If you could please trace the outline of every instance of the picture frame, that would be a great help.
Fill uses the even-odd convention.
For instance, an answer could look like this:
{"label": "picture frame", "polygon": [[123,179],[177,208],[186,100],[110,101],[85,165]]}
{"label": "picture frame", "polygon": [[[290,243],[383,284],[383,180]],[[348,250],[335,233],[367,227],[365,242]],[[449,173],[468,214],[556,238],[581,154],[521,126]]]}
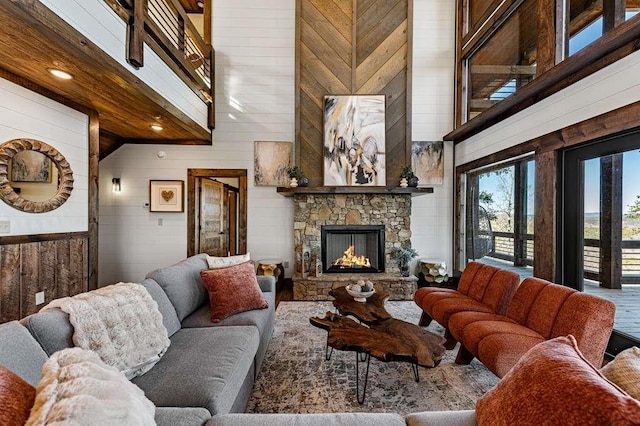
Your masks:
{"label": "picture frame", "polygon": [[413,141],[411,151],[411,162],[414,173],[419,179],[418,187],[439,185],[443,185],[444,179],[444,141]]}
{"label": "picture frame", "polygon": [[15,153],[11,161],[11,182],[51,183],[52,173],[52,161],[48,156],[40,152],[32,150],[26,150]]}
{"label": "picture frame", "polygon": [[386,116],[386,95],[325,95],[324,100],[323,116],[324,122],[323,144],[324,160],[324,186],[386,186],[386,128],[385,124]]}
{"label": "picture frame", "polygon": [[184,212],[184,180],[150,180],[149,188],[150,194],[150,212]]}
{"label": "picture frame", "polygon": [[254,184],[257,186],[288,186],[290,181],[288,174],[288,170],[292,165],[292,160],[293,146],[292,142],[268,141],[254,141]]}

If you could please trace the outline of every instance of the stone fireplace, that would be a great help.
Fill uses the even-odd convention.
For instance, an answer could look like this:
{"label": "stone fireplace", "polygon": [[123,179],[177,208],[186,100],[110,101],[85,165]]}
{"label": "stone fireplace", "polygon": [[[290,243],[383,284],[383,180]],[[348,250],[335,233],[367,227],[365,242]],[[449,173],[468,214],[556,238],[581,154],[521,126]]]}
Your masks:
{"label": "stone fireplace", "polygon": [[[379,290],[383,290],[390,294],[391,300],[411,300],[416,288],[417,277],[401,277],[397,264],[390,256],[392,247],[411,246],[410,236],[411,194],[330,194],[313,194],[295,193],[294,198],[294,245],[296,253],[294,275],[294,300],[329,300],[328,292],[331,288],[342,286],[360,279],[371,280]],[[327,262],[333,263],[332,256],[341,256],[351,245],[355,246],[353,256],[363,256],[375,260],[370,269],[356,267],[341,271],[332,270]],[[333,242],[344,246],[340,248],[330,248],[326,246],[327,231],[335,233]],[[315,269],[309,274],[309,265],[322,262],[322,274],[315,276]],[[381,239],[375,240],[372,234],[374,229],[380,230]],[[341,234],[335,230],[348,230]],[[323,228],[326,232],[323,245]],[[357,253],[358,246],[364,253]],[[379,252],[373,253],[374,248],[379,248]]]}

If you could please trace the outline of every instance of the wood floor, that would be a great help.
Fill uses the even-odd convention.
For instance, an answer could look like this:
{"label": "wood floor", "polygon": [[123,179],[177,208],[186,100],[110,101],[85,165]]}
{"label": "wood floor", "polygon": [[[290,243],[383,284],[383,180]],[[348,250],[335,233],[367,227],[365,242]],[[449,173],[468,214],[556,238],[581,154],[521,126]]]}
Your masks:
{"label": "wood floor", "polygon": [[[596,281],[589,280],[585,280],[584,285],[584,292],[595,295],[611,301],[616,305],[616,314],[614,324],[615,329],[631,335],[640,339],[640,285],[630,284],[625,284],[621,290],[615,289],[609,289],[600,287]],[[516,272],[524,279],[533,275],[533,268],[529,266],[525,267],[516,267],[510,262],[488,257],[484,257],[478,260],[480,262]]]}
{"label": "wood floor", "polygon": [[282,285],[277,286],[276,291],[276,309],[281,301],[293,301],[293,283],[291,279],[285,279]]}

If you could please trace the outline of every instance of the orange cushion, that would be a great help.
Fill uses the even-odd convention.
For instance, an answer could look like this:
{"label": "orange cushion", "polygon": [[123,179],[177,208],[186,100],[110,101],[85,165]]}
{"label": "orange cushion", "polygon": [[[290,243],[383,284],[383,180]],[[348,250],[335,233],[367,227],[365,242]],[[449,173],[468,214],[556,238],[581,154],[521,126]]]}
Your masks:
{"label": "orange cushion", "polygon": [[422,307],[423,303],[423,299],[428,295],[434,293],[442,293],[451,295],[452,294],[457,294],[456,290],[442,288],[436,287],[424,287],[417,290],[414,294],[414,301],[418,306]]}
{"label": "orange cushion", "polygon": [[505,320],[505,317],[494,313],[470,311],[464,311],[453,314],[449,318],[448,325],[448,329],[457,341],[462,341],[463,333],[465,327],[474,322],[481,321],[498,321]]}
{"label": "orange cushion", "polygon": [[212,322],[218,322],[223,319],[234,314],[256,309],[264,309],[268,308],[268,304],[264,298],[258,283],[254,269],[253,262],[249,261],[241,264],[223,268],[201,271],[201,276],[203,283],[207,289],[209,294],[211,309],[211,318]]}
{"label": "orange cushion", "polygon": [[468,325],[463,329],[461,343],[474,355],[479,356],[478,347],[483,340],[492,335],[497,334],[503,334],[507,336],[527,336],[539,339],[544,340],[543,336],[528,328],[520,325],[505,317],[500,317],[502,318],[489,321],[477,321]]}
{"label": "orange cushion", "polygon": [[488,312],[492,312],[488,306],[480,302],[478,302],[465,296],[457,298],[450,298],[441,300],[433,304],[431,315],[435,320],[446,328],[448,328],[448,324],[450,316],[456,313],[465,311]]}
{"label": "orange cushion", "polygon": [[640,402],[634,399],[608,380],[582,356],[572,335],[557,338],[538,344],[523,356],[498,384],[479,399],[476,405],[476,418],[478,426],[491,425],[570,425],[640,425]]}
{"label": "orange cushion", "polygon": [[29,417],[30,412],[35,400],[35,388],[9,370],[0,365],[0,425],[7,426],[20,426],[24,425]]}
{"label": "orange cushion", "polygon": [[477,348],[477,356],[487,368],[499,377],[504,377],[519,360],[532,348],[538,344],[546,340],[538,335],[498,334],[492,334],[480,341]]}

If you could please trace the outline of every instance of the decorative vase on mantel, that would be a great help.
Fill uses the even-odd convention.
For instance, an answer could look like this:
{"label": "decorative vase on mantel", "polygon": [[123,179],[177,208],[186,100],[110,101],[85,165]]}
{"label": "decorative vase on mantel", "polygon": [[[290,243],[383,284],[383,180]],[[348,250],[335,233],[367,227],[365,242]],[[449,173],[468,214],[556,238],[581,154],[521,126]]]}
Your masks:
{"label": "decorative vase on mantel", "polygon": [[298,187],[298,180],[294,177],[290,179],[290,187]]}
{"label": "decorative vase on mantel", "polygon": [[304,175],[302,175],[299,179],[297,184],[298,184],[299,187],[307,187],[309,183],[309,179]]}
{"label": "decorative vase on mantel", "polygon": [[409,187],[408,186],[408,182],[406,178],[402,178],[400,181],[400,187],[405,188]]}
{"label": "decorative vase on mantel", "polygon": [[419,181],[418,177],[414,176],[408,179],[408,186],[411,187],[417,187]]}

